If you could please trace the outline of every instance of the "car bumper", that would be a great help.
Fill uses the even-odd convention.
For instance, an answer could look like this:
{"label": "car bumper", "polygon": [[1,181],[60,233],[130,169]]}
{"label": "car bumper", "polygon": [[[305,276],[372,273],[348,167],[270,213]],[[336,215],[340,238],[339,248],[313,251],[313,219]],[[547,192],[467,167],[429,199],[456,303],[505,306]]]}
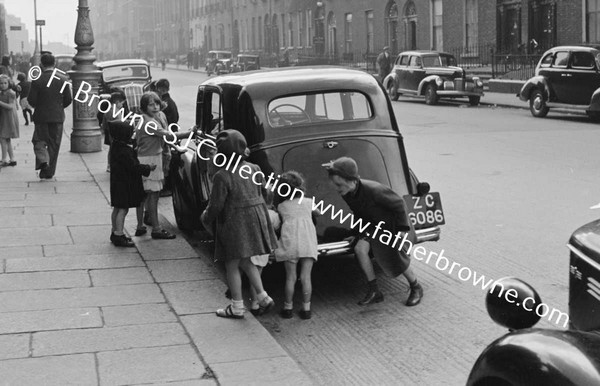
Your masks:
{"label": "car bumper", "polygon": [[483,92],[475,92],[477,91],[470,92],[466,91],[450,90],[438,90],[437,93],[440,96],[464,97],[474,96],[478,96],[481,97],[484,95]]}
{"label": "car bumper", "polygon": [[[319,258],[338,255],[350,254],[353,253],[353,243],[349,241],[340,241],[338,242],[326,243],[318,245]],[[441,230],[439,226],[429,228],[421,229],[415,231],[416,239],[416,243],[420,243],[428,241],[436,241],[440,239]]]}

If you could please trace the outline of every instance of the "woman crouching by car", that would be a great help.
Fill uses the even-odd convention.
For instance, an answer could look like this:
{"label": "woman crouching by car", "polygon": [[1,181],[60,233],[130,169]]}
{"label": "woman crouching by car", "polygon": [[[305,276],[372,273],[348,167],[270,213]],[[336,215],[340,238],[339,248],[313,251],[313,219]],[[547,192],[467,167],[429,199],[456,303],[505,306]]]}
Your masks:
{"label": "woman crouching by car", "polygon": [[[368,221],[371,225],[357,237],[354,250],[360,266],[366,276],[368,283],[368,289],[364,298],[357,304],[362,306],[383,301],[383,294],[379,289],[369,253],[371,251],[375,259],[388,276],[396,277],[403,273],[410,285],[410,292],[406,305],[415,306],[420,302],[423,295],[423,288],[417,281],[416,275],[410,267],[410,257],[404,249],[399,250],[381,241],[382,237],[376,237],[378,230],[379,224],[384,224],[386,233],[395,234],[402,232],[411,232],[410,225],[405,204],[402,198],[389,188],[377,182],[360,178],[355,160],[349,157],[342,157],[324,165],[328,173],[330,181],[352,211],[355,217],[359,217],[364,221]],[[378,224],[376,228],[373,224]]]}

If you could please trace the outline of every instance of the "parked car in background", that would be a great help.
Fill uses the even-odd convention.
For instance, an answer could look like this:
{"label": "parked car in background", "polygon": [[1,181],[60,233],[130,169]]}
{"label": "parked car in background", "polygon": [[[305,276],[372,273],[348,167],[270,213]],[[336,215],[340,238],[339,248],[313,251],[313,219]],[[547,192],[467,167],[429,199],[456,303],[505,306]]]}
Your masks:
{"label": "parked car in background", "polygon": [[596,47],[576,46],[559,46],[546,51],[542,56],[535,70],[535,75],[526,82],[517,96],[524,101],[529,101],[531,114],[535,117],[545,117],[551,108],[557,108],[564,107],[581,110],[594,120],[600,120],[600,52]]}
{"label": "parked car in background", "polygon": [[65,72],[70,71],[75,64],[74,59],[73,61],[74,55],[72,54],[56,54],[55,56],[54,54],[55,60],[55,67]]}
{"label": "parked car in background", "polygon": [[[570,251],[569,280],[569,316],[542,304],[539,296],[532,287],[520,280],[512,278],[500,279],[496,291],[488,293],[486,300],[488,312],[497,323],[509,328],[510,332],[491,343],[481,354],[474,365],[467,381],[467,386],[510,385],[516,386],[523,385],[563,386],[568,385],[600,385],[600,220],[596,220],[576,230],[572,235],[567,246]],[[568,327],[569,330],[532,328],[540,318],[541,314],[560,327]],[[506,295],[511,288],[516,290],[517,296]],[[498,297],[500,291],[504,292]]]}
{"label": "parked car in background", "polygon": [[230,72],[230,69],[232,61],[232,53],[229,51],[211,51],[207,54],[206,63],[206,73],[209,75],[213,74],[213,73],[218,75]]}
{"label": "parked car in background", "polygon": [[121,59],[99,62],[95,64],[101,72],[101,78],[99,86],[99,94],[110,94],[112,88],[126,86],[124,85],[135,84],[141,85],[146,90],[152,81],[149,63],[145,60],[141,59]]}
{"label": "parked car in background", "polygon": [[483,94],[483,83],[478,77],[468,76],[462,68],[458,67],[455,57],[450,54],[434,51],[408,51],[398,54],[391,72],[382,82],[392,100],[397,100],[400,95],[424,97],[427,104],[435,105],[440,98],[461,98],[466,97],[471,105],[478,105]]}
{"label": "parked car in background", "polygon": [[242,54],[238,54],[235,61],[231,67],[231,72],[240,72],[247,71],[256,70],[260,69],[260,58],[258,55]]}
{"label": "parked car in background", "polygon": [[[172,173],[173,179],[173,206],[178,228],[185,230],[201,229],[200,216],[207,204],[211,192],[210,161],[203,160],[210,152],[205,144],[198,149],[200,141],[225,129],[238,129],[246,138],[250,152],[249,161],[258,165],[267,176],[272,172],[276,175],[291,169],[304,173],[308,183],[307,197],[314,197],[349,213],[349,208],[329,183],[327,174],[321,165],[342,156],[351,156],[358,162],[361,177],[378,181],[390,187],[406,199],[418,242],[439,239],[444,218],[439,194],[429,192],[429,184],[419,181],[409,167],[403,141],[392,106],[384,90],[374,77],[362,71],[324,66],[320,67],[295,67],[231,74],[210,78],[199,86],[196,101],[195,140],[188,142],[188,152],[174,156]],[[321,256],[347,253],[351,251],[350,243],[344,240],[351,232],[348,225],[324,215],[318,218],[317,231]]]}

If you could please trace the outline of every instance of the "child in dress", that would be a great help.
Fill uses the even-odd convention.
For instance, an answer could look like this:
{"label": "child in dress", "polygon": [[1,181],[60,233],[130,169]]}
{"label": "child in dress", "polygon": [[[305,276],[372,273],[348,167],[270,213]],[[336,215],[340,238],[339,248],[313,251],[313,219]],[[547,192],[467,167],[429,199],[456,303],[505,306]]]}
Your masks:
{"label": "child in dress", "polygon": [[2,159],[0,166],[16,166],[17,164],[16,159],[15,161],[11,140],[13,138],[19,138],[19,126],[16,99],[16,94],[11,88],[11,81],[7,75],[2,74],[0,77],[0,142],[2,153]]}
{"label": "child in dress", "polygon": [[317,260],[318,252],[316,230],[312,218],[312,201],[297,194],[297,189],[305,193],[305,184],[302,175],[295,171],[289,171],[282,174],[280,181],[288,184],[291,188],[288,196],[281,196],[277,208],[282,220],[281,229],[281,234],[275,254],[276,261],[284,261],[286,273],[285,296],[285,302],[280,314],[282,318],[291,318],[293,314],[293,301],[294,289],[297,278],[297,267],[300,266],[300,277],[303,293],[303,306],[299,314],[302,319],[310,319],[312,315],[310,309],[312,292],[311,273],[313,265]]}
{"label": "child in dress", "polygon": [[110,180],[110,187],[111,203],[113,210],[111,218],[112,222],[112,229],[110,239],[115,246],[126,247],[131,247],[135,246],[131,239],[124,234],[124,221],[130,207],[139,207],[145,197],[142,179],[142,175],[147,176],[155,169],[157,165],[145,165],[140,163],[133,148],[133,126],[128,122],[122,122],[117,120],[108,122],[111,139],[110,162],[111,169]]}

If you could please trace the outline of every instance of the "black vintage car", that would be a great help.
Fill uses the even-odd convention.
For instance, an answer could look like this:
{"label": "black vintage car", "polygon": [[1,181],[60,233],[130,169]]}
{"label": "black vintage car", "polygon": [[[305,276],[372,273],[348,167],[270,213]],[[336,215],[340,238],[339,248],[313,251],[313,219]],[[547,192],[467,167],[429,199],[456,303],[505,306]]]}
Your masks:
{"label": "black vintage car", "polygon": [[551,49],[543,54],[535,70],[535,75],[526,82],[517,96],[524,101],[529,101],[531,115],[535,117],[545,117],[551,108],[557,108],[564,107],[581,110],[594,120],[600,120],[600,50],[594,47],[578,46],[559,46]]}
{"label": "black vintage car", "polygon": [[147,61],[140,59],[121,59],[99,62],[95,64],[101,72],[101,78],[99,86],[99,94],[110,94],[111,90],[115,88],[121,88],[126,85],[133,84],[141,85],[144,89],[148,88],[152,80],[150,67]]}
{"label": "black vintage car", "polygon": [[[237,129],[245,136],[250,150],[249,162],[257,164],[266,175],[292,169],[301,172],[307,179],[308,195],[350,213],[346,204],[330,185],[326,173],[321,165],[342,156],[351,156],[357,160],[361,177],[378,181],[392,188],[407,201],[418,241],[438,240],[444,219],[439,193],[429,193],[429,184],[419,182],[409,167],[404,145],[391,104],[385,92],[373,76],[357,70],[326,66],[309,68],[290,68],[223,75],[209,79],[199,86],[196,101],[196,134],[194,140],[189,142],[187,153],[178,155],[173,163],[176,167],[171,173],[174,182],[173,201],[174,211],[178,227],[185,230],[201,229],[200,215],[207,204],[211,188],[209,161],[201,160],[200,155],[206,159],[209,150],[207,146],[198,147],[202,140],[216,134],[223,129]],[[349,225],[325,215],[319,218],[317,226],[320,255],[347,253],[350,249],[349,243],[343,240],[349,233]]]}
{"label": "black vintage car", "polygon": [[[467,382],[467,386],[517,386],[534,385],[555,386],[578,385],[600,385],[600,219],[579,228],[573,233],[567,245],[570,251],[569,308],[569,315],[553,309],[540,307],[541,301],[535,290],[522,281],[512,278],[501,280],[505,293],[511,287],[520,295],[509,300],[498,296],[498,291],[489,293],[486,298],[488,311],[494,320],[512,331],[493,342],[482,352],[472,369]],[[569,330],[531,328],[541,317],[546,317],[560,327],[569,327]]]}
{"label": "black vintage car", "polygon": [[206,71],[207,75],[216,74],[218,75],[230,72],[230,70],[232,59],[232,53],[229,51],[209,51],[206,60]]}
{"label": "black vintage car", "polygon": [[260,69],[260,58],[258,55],[242,54],[238,54],[235,61],[231,67],[231,72],[239,72],[256,70]]}
{"label": "black vintage car", "polygon": [[384,86],[392,100],[397,100],[400,95],[424,97],[427,104],[432,105],[436,104],[440,98],[456,98],[467,97],[471,105],[478,105],[483,94],[483,82],[477,77],[467,76],[464,70],[458,66],[455,57],[450,54],[434,51],[408,51],[398,54],[391,73],[382,80]]}

